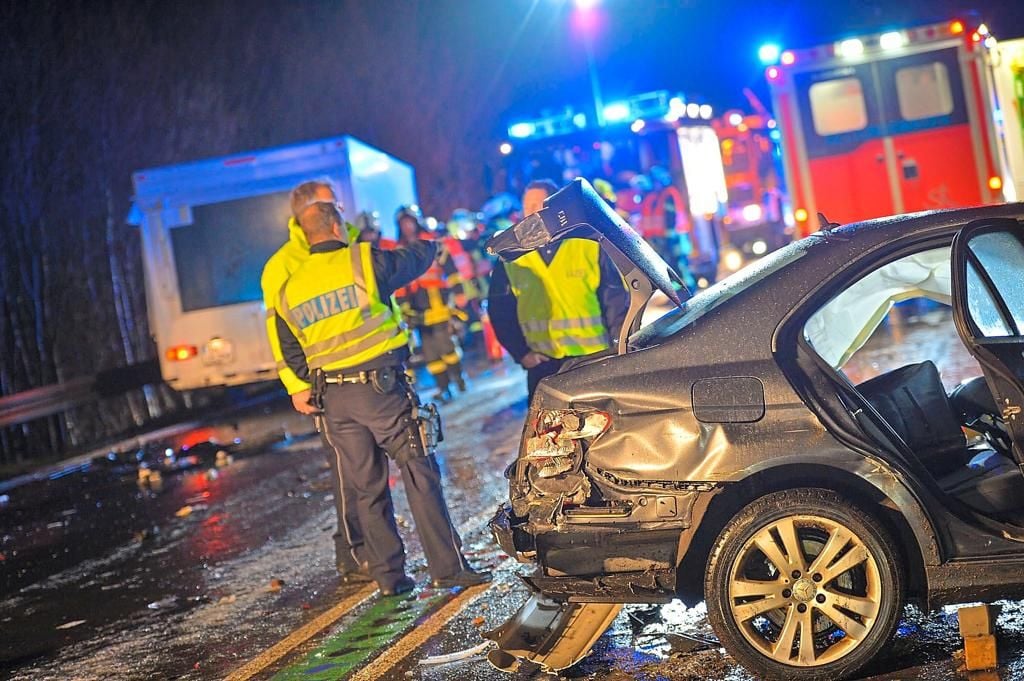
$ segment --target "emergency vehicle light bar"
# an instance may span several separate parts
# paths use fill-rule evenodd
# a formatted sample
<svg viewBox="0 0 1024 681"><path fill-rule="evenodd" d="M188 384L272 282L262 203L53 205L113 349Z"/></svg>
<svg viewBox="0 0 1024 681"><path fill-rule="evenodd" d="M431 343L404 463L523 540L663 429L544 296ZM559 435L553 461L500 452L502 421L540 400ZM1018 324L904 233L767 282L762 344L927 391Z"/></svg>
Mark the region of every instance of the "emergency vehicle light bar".
<svg viewBox="0 0 1024 681"><path fill-rule="evenodd" d="M988 36L988 28L982 23L972 28L959 19L948 22L935 23L919 27L849 37L844 39L808 48L796 49L787 49L779 53L778 64L787 66L839 59L856 59L862 56L895 51L916 45L947 40L966 34L972 42L978 43ZM775 76L769 75L770 80L778 79L778 66L772 63L768 70L775 69Z"/></svg>

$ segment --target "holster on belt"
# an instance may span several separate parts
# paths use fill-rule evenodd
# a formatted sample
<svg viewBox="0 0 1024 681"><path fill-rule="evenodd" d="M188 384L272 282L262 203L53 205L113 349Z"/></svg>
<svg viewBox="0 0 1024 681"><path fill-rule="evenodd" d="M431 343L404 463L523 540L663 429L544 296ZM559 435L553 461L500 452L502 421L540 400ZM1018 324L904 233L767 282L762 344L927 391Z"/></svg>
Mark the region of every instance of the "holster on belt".
<svg viewBox="0 0 1024 681"><path fill-rule="evenodd" d="M403 385L409 400L410 411L404 419L407 430L407 439L391 453L396 462L401 463L415 457L429 456L433 454L438 444L444 440L440 415L434 404L421 405L418 396L403 374L399 380Z"/></svg>
<svg viewBox="0 0 1024 681"><path fill-rule="evenodd" d="M310 403L319 410L323 410L324 406L324 396L326 388L326 375L321 369L315 369L312 375Z"/></svg>

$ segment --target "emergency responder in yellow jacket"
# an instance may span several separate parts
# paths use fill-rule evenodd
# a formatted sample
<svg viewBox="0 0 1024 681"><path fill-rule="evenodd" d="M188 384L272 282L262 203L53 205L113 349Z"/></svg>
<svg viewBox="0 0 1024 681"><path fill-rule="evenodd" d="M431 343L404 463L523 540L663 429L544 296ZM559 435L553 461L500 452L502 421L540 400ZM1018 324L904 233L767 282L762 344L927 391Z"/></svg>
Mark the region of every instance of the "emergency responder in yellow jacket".
<svg viewBox="0 0 1024 681"><path fill-rule="evenodd" d="M527 371L528 394L531 399L540 380L557 372L567 359L601 352L610 348L620 332L628 307L629 299L620 274L596 241L585 239L564 239L526 254L509 263L498 262L492 273L488 299L488 314L499 342ZM523 196L523 214L527 216L540 210L546 198L558 190L551 181L536 181L529 184Z"/></svg>
<svg viewBox="0 0 1024 681"><path fill-rule="evenodd" d="M424 238L438 243L438 255L425 273L404 289L401 296L400 303L411 324L417 328L422 344L422 353L428 372L434 377L437 387L436 399L445 403L453 398L449 387L453 381L460 391L466 390L460 351L453 339L452 318L455 313L452 297L461 293L462 289L456 264L444 247L443 242L425 229L417 208L407 206L399 209L395 216L399 229L399 244L406 245Z"/></svg>
<svg viewBox="0 0 1024 681"><path fill-rule="evenodd" d="M384 595L404 594L415 586L406 574L404 547L396 526L388 479L387 455L397 463L435 587L469 586L489 581L490 575L472 570L461 553L461 542L451 522L443 496L440 471L433 450L441 434L436 409L421 406L404 373L408 335L390 301L392 291L412 281L426 270L434 258L435 244L416 241L388 252L375 249L366 243L354 243L343 230L340 212L333 201L314 201L299 214L299 222L310 245L310 255L283 285L276 303L276 324L282 355L297 377L313 386L292 393L293 404L300 413L322 413L325 436L341 462L342 475L357 490L353 499L345 500L356 505L368 552L369 570Z"/></svg>
<svg viewBox="0 0 1024 681"><path fill-rule="evenodd" d="M292 215L288 224L288 241L269 258L264 267L261 278L264 306L267 311L267 334L280 379L290 394L310 387L283 360L278 342L274 308L278 293L291 274L309 257L309 245L294 215L312 200L337 201L331 185L323 181L312 181L301 184L291 194ZM332 472L331 477L338 522L333 538L335 546L335 564L343 582L354 583L369 581L362 533L354 505L346 505L343 500L354 497L354 491L343 478L335 452L324 443L324 452Z"/></svg>

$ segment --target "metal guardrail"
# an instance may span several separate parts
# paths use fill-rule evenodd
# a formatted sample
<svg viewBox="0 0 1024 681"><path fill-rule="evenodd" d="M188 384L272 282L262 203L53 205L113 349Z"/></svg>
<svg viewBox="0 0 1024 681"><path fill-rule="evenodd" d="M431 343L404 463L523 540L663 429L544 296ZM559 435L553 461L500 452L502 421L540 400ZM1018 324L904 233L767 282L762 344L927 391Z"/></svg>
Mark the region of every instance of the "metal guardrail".
<svg viewBox="0 0 1024 681"><path fill-rule="evenodd" d="M15 425L61 412L91 401L97 398L94 388L96 380L96 376L86 376L63 383L33 389L0 398L0 427Z"/></svg>
<svg viewBox="0 0 1024 681"><path fill-rule="evenodd" d="M80 377L63 383L40 387L6 396L0 397L0 428L21 424L35 419L53 415L87 403L160 381L159 364L155 359L141 364L108 370L95 375Z"/></svg>

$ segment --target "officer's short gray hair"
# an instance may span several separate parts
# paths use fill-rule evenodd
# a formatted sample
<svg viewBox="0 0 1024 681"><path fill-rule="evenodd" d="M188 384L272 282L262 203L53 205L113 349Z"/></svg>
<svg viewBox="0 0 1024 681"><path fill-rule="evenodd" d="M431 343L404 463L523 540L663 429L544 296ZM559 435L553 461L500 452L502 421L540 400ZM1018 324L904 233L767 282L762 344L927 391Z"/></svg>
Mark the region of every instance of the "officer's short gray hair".
<svg viewBox="0 0 1024 681"><path fill-rule="evenodd" d="M293 218L301 224L299 218L308 206L310 206L316 199L316 193L319 188L327 188L334 194L334 188L331 182L326 179L318 179L304 182L294 188L291 193L290 198L290 206Z"/></svg>
<svg viewBox="0 0 1024 681"><path fill-rule="evenodd" d="M303 219L300 226L310 242L321 240L325 237L333 237L334 226L342 224L342 218L337 206L332 202L316 201L311 204L307 205L303 213Z"/></svg>

